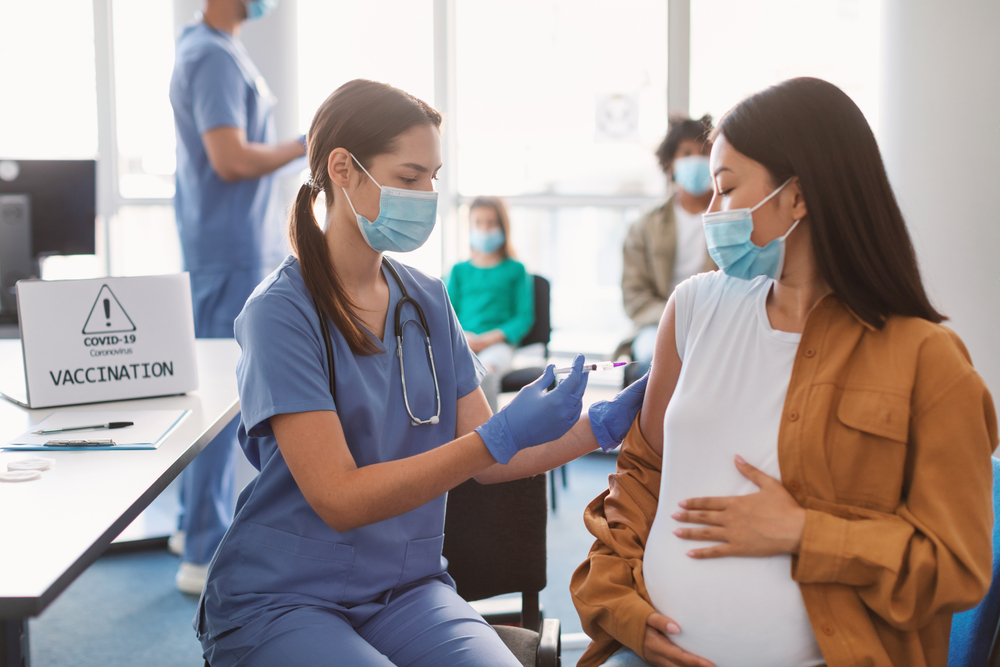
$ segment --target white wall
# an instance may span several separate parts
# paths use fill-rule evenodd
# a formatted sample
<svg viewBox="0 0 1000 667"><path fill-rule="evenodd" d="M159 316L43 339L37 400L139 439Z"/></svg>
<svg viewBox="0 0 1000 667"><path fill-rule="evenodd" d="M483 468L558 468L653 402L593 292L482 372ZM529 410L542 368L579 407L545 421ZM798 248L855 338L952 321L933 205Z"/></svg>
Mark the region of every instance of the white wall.
<svg viewBox="0 0 1000 667"><path fill-rule="evenodd" d="M951 319L948 324L965 340L977 368L1000 404L1000 223L1000 37L1000 3L995 0L883 0L883 48L880 141L888 172L914 240L924 279L934 305Z"/></svg>

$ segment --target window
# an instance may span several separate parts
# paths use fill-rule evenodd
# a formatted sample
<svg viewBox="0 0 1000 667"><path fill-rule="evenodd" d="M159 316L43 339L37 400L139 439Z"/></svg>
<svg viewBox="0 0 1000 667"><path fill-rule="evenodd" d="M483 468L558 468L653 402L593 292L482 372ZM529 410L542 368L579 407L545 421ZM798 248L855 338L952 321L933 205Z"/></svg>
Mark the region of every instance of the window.
<svg viewBox="0 0 1000 667"><path fill-rule="evenodd" d="M615 4L590 0L517 0L500 4L486 0L462 0L456 10L456 65L458 189L464 200L479 194L507 196L510 207L512 244L529 271L545 276L552 283L552 350L608 355L631 328L621 298L621 246L630 223L665 195L665 182L653 153L666 132L667 3L662 0L629 0ZM461 218L459 256L467 256L467 211Z"/></svg>
<svg viewBox="0 0 1000 667"><path fill-rule="evenodd" d="M547 277L551 283L551 318L554 329L551 346L553 351L580 351L610 355L621 338L631 330L631 323L623 311L621 287L623 242L629 226L643 211L636 207L527 207L515 206L510 209L512 243L518 258L530 271Z"/></svg>
<svg viewBox="0 0 1000 667"><path fill-rule="evenodd" d="M110 264L111 276L133 276L177 273L182 270L180 243L177 233L173 207L166 205L122 205L110 225Z"/></svg>
<svg viewBox="0 0 1000 667"><path fill-rule="evenodd" d="M171 3L142 0L112 0L112 13L114 24L114 55L119 184L120 195L126 199L168 199L173 197L175 184L175 137L172 111L168 97L170 80L174 62L174 17Z"/></svg>
<svg viewBox="0 0 1000 667"><path fill-rule="evenodd" d="M464 0L456 5L456 78L458 141L458 190L464 195L513 195L531 193L604 195L662 195L663 179L651 155L666 129L666 2L662 0L632 0L610 3L597 0L515 0L499 3L488 0Z"/></svg>
<svg viewBox="0 0 1000 667"><path fill-rule="evenodd" d="M94 41L93 4L78 0L53 0L49 2L0 2L0 97L4 102L0 106L0 156L30 159L93 158L97 153L97 114Z"/></svg>
<svg viewBox="0 0 1000 667"><path fill-rule="evenodd" d="M306 132L316 110L329 94L345 82L358 78L366 78L390 84L432 104L434 92L433 6L431 0L415 0L404 2L389 0L374 0L352 3L332 3L327 0L298 0L298 39L300 128Z"/></svg>
<svg viewBox="0 0 1000 667"><path fill-rule="evenodd" d="M878 71L880 40L880 3L876 0L814 0L807 2L792 0L760 0L750 3L733 0L695 0L691 6L691 110L695 117L709 111L716 119L744 97L780 81L797 76L811 76L825 79L838 86L858 104L873 128L878 127Z"/></svg>

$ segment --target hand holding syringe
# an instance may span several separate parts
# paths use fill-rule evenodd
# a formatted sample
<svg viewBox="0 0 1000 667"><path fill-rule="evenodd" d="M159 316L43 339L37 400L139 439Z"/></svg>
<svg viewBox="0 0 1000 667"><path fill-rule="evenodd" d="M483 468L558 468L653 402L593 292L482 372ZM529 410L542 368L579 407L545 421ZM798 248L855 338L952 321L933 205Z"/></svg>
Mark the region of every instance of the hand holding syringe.
<svg viewBox="0 0 1000 667"><path fill-rule="evenodd" d="M609 361L605 362L598 362L583 365L583 372L587 373L587 372L608 370L621 367L635 363L635 361L629 362L613 362ZM555 374L567 374L573 371L573 367L565 367L555 370Z"/></svg>

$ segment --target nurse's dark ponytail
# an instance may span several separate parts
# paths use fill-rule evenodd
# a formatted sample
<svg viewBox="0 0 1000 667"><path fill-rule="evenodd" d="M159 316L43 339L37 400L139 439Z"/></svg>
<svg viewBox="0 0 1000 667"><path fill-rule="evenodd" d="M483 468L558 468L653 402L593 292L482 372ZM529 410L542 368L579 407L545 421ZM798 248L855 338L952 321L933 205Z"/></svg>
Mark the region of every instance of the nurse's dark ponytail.
<svg viewBox="0 0 1000 667"><path fill-rule="evenodd" d="M316 220L314 208L319 191L324 193L327 207L332 208L336 189L327 171L327 163L331 152L337 148L345 148L367 169L375 156L392 152L395 138L415 126L427 124L439 127L442 119L440 114L424 102L400 90L382 83L358 79L344 84L326 99L315 114L307 136L308 156L312 176L309 182L301 186L290 214L289 231L291 246L299 261L305 284L320 309L343 335L354 354L369 355L380 351L374 339L358 321L355 314L356 308L347 295L331 261L326 239Z"/></svg>

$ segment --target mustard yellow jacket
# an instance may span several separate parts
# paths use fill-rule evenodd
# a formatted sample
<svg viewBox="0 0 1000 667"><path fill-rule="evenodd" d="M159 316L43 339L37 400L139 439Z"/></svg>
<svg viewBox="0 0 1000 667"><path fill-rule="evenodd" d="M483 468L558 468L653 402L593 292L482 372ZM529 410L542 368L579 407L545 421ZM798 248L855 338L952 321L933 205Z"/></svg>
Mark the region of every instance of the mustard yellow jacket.
<svg viewBox="0 0 1000 667"><path fill-rule="evenodd" d="M975 606L990 586L992 558L992 452L999 441L993 401L959 337L948 328L915 318L890 317L881 331L862 322L836 296L828 295L809 314L794 364L777 440L782 483L807 512L799 553L792 558L791 577L799 583L809 617L828 667L946 667L952 613ZM571 592L585 631L593 640L578 666L598 666L623 643L642 656L646 619L654 611L644 585L642 556L656 510L662 459L642 438L637 419L624 443L608 488L586 508L585 524L597 539L586 561L573 573Z"/></svg>

